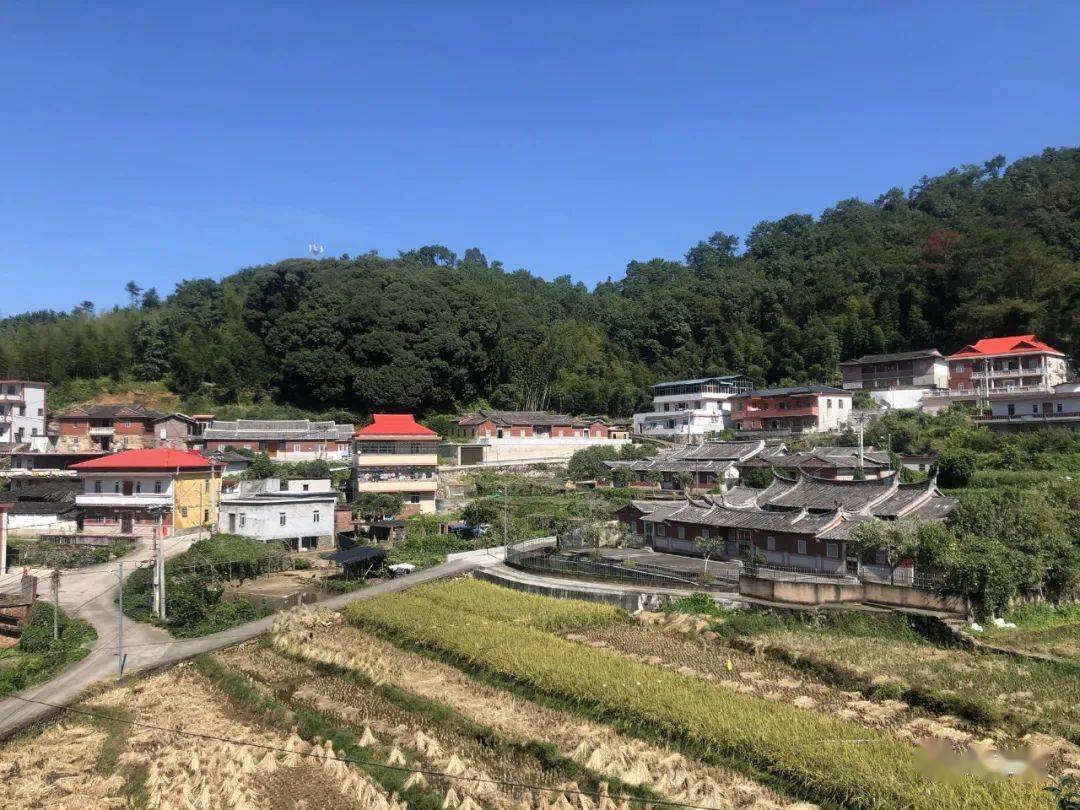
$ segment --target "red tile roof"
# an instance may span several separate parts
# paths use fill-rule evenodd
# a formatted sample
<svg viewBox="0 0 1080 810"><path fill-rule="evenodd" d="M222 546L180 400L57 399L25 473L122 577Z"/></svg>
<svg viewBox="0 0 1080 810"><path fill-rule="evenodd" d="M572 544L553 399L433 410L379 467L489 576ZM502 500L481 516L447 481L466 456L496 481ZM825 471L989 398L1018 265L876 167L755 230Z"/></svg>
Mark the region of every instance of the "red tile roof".
<svg viewBox="0 0 1080 810"><path fill-rule="evenodd" d="M1025 335L982 339L950 355L950 358L960 358L1013 353L1050 353L1064 357L1064 353L1038 340L1034 334Z"/></svg>
<svg viewBox="0 0 1080 810"><path fill-rule="evenodd" d="M416 422L413 414L373 414L374 422L359 430L355 435L359 437L388 436L411 436L437 438L438 434L434 431Z"/></svg>
<svg viewBox="0 0 1080 810"><path fill-rule="evenodd" d="M180 450L165 448L129 450L70 465L69 469L91 472L98 471L131 471L146 470L150 471L201 470L210 470L214 464L196 451Z"/></svg>

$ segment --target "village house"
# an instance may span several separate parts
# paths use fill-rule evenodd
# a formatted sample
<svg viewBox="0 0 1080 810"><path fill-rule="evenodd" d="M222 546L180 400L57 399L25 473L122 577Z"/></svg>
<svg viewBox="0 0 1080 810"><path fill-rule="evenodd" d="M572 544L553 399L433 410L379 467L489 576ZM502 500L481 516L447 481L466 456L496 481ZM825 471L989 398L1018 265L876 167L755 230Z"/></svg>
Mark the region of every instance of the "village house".
<svg viewBox="0 0 1080 810"><path fill-rule="evenodd" d="M77 530L77 513L76 496L81 487L77 481L69 480L21 481L17 486L0 494L0 502L7 511L9 533L13 536L38 536L42 534L71 534Z"/></svg>
<svg viewBox="0 0 1080 810"><path fill-rule="evenodd" d="M1067 381L1068 363L1064 353L1038 340L1034 334L981 339L948 356L949 368L949 389L952 394L977 394L987 395L1002 392L1016 393L1033 391L1050 392L1057 385Z"/></svg>
<svg viewBox="0 0 1080 810"><path fill-rule="evenodd" d="M661 453L654 457L631 461L610 461L605 463L611 470L626 469L633 473L635 483L642 485L652 484L668 490L682 489L685 483L690 490L706 490L725 487L739 478L739 467L765 450L765 442L761 440L746 441L719 441L681 446Z"/></svg>
<svg viewBox="0 0 1080 810"><path fill-rule="evenodd" d="M948 362L936 348L888 354L866 355L840 363L843 380L842 387L846 390L877 390L946 388L948 384Z"/></svg>
<svg viewBox="0 0 1080 810"><path fill-rule="evenodd" d="M373 422L355 433L355 490L358 495L368 493L386 493L399 496L403 499L403 514L432 513L436 510L436 496L438 488L438 433L416 422L412 414L374 414Z"/></svg>
<svg viewBox="0 0 1080 810"><path fill-rule="evenodd" d="M265 542L280 543L292 551L321 550L333 548L335 544L335 511L339 497L329 479L297 480L288 481L272 478L239 482L229 490L222 492L218 525L219 531L256 538Z"/></svg>
<svg viewBox="0 0 1080 810"><path fill-rule="evenodd" d="M730 427L730 400L734 395L747 393L753 389L753 382L745 375L728 375L657 383L651 386L652 396L651 410L633 414L633 429L636 434L647 436L682 437L701 436Z"/></svg>
<svg viewBox="0 0 1080 810"><path fill-rule="evenodd" d="M769 448L740 464L741 469L768 468L789 472L802 471L823 478L842 480L852 480L858 477L876 478L891 475L892 460L887 452L870 447L863 448L861 458L858 446L839 446L815 447L799 452L792 452L784 444Z"/></svg>
<svg viewBox="0 0 1080 810"><path fill-rule="evenodd" d="M738 431L795 433L836 431L846 425L852 414L852 392L820 384L802 386L761 389L731 397L731 418Z"/></svg>
<svg viewBox="0 0 1080 810"><path fill-rule="evenodd" d="M137 404L93 404L73 407L55 415L58 431L56 450L71 453L92 451L103 452L130 449L146 449L158 447L183 448L188 438L193 434L196 424L192 418L180 413L164 413L151 410Z"/></svg>
<svg viewBox="0 0 1080 810"><path fill-rule="evenodd" d="M516 411L482 410L458 419L451 430L453 442L442 445L440 450L452 465L494 464L499 463L559 462L568 460L574 452L585 447L600 445L620 446L628 442L628 434L622 426L612 426L606 418L598 416L575 416L539 411Z"/></svg>
<svg viewBox="0 0 1080 810"><path fill-rule="evenodd" d="M994 430L1010 431L1029 430L1054 426L1074 428L1080 428L1080 383L1061 383L1046 391L1009 392L992 394L984 398L985 411L973 420Z"/></svg>
<svg viewBox="0 0 1080 810"><path fill-rule="evenodd" d="M194 451L157 448L122 451L73 465L83 489L75 498L83 514L82 532L88 534L151 535L160 521L164 536L217 524L220 482L211 461Z"/></svg>
<svg viewBox="0 0 1080 810"><path fill-rule="evenodd" d="M38 451L48 449L47 423L45 398L47 383L21 380L0 380L0 452L10 452L17 449Z"/></svg>
<svg viewBox="0 0 1080 810"><path fill-rule="evenodd" d="M634 501L619 511L618 518L629 534L658 551L701 556L694 538L722 537L725 542L723 558L740 560L753 548L765 559L765 564L800 571L838 575L860 573L863 566L883 576L884 560L880 558L867 564L847 550L853 527L868 520L943 520L956 506L955 499L943 496L932 479L914 484L901 484L898 475L855 481L816 478L801 472L790 478L777 473L772 484L762 491L739 486L726 493L687 500L667 501ZM909 581L912 574L910 565L904 575Z"/></svg>
<svg viewBox="0 0 1080 810"><path fill-rule="evenodd" d="M348 461L354 427L330 421L314 422L306 419L296 420L241 420L232 421L214 421L203 427L201 435L191 437L189 446L211 452L228 449L243 449L266 454L272 461L289 462L318 460L337 461Z"/></svg>

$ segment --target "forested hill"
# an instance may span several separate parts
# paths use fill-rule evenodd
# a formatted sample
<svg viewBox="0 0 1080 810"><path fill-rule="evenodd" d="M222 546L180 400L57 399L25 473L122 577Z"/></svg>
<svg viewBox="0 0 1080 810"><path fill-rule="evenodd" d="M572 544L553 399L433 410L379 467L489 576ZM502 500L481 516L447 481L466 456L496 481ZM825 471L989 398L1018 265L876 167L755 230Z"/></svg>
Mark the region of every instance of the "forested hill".
<svg viewBox="0 0 1080 810"><path fill-rule="evenodd" d="M549 407L569 412L627 414L646 398L648 384L659 379L743 371L761 383L837 381L839 360L865 353L935 346L946 352L984 335L1033 332L1075 357L1080 351L1080 149L1061 149L1006 164L1003 157L921 181L908 191L893 188L874 201L844 200L815 219L802 213L758 224L746 238L743 252L736 237L719 233L689 248L684 261L632 261L621 280L603 282L592 291L564 276L548 282L521 270L510 272L472 248L459 257L441 246L425 247L391 259L370 255L316 261L292 260L243 270L222 280L182 281L166 299L130 284L132 305L96 314L89 303L69 313L40 311L0 321L0 378L28 378L60 383L76 378L162 380L191 401L237 402L263 398L318 410L340 408L359 413L387 407L443 412L482 401L498 406Z"/></svg>

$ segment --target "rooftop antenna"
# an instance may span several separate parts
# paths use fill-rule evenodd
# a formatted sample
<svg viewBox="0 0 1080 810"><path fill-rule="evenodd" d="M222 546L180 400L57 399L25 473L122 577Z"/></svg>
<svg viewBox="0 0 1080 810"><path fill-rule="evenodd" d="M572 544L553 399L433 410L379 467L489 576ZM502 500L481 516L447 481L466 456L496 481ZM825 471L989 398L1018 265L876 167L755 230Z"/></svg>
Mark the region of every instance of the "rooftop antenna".
<svg viewBox="0 0 1080 810"><path fill-rule="evenodd" d="M325 251L324 245L316 242L310 242L307 249L314 259L318 259Z"/></svg>

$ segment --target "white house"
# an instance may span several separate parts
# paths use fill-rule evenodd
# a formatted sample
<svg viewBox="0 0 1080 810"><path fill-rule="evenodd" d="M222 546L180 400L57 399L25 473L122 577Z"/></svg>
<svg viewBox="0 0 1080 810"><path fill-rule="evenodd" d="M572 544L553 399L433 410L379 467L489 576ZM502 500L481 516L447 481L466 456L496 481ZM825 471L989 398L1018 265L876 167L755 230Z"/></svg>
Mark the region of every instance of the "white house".
<svg viewBox="0 0 1080 810"><path fill-rule="evenodd" d="M231 492L224 492L221 497L218 529L223 532L256 538L268 542L280 542L293 550L326 549L334 547L334 515L338 497L329 479L283 481L278 478L250 481L241 481Z"/></svg>
<svg viewBox="0 0 1080 810"><path fill-rule="evenodd" d="M721 431L730 426L730 397L753 390L753 382L743 374L656 383L652 388L653 399L651 410L635 413L633 417L633 429L636 434L648 436L688 437Z"/></svg>
<svg viewBox="0 0 1080 810"><path fill-rule="evenodd" d="M989 412L973 420L992 428L1006 430L1018 430L1052 426L1080 428L1080 383L1063 383L1055 386L1052 390L1041 392L993 393L987 396L985 402L989 407Z"/></svg>
<svg viewBox="0 0 1080 810"><path fill-rule="evenodd" d="M0 445L28 444L30 450L41 451L48 449L48 441L46 427L46 408L45 401L46 383L17 380L0 380Z"/></svg>

